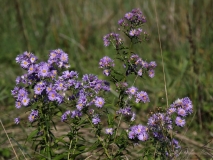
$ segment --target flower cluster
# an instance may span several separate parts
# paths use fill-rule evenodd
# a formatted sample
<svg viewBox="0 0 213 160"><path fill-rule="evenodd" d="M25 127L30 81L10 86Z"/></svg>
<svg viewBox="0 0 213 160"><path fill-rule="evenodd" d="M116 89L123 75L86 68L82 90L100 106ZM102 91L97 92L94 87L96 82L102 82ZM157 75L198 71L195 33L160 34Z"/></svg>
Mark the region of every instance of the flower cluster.
<svg viewBox="0 0 213 160"><path fill-rule="evenodd" d="M104 45L105 46L109 46L111 42L114 44L115 44L116 48L123 43L122 39L121 39L119 34L114 33L110 33L108 34L103 37Z"/></svg>
<svg viewBox="0 0 213 160"><path fill-rule="evenodd" d="M62 121L66 121L68 117L73 118L82 116L82 111L85 107L94 106L98 108L104 107L105 100L100 95L101 92L108 91L110 90L109 83L103 80L98 79L96 75L90 74L85 74L81 80L78 80L78 73L75 71L68 71L70 70L61 71L61 68L66 68L69 66L68 61L68 55L60 49L50 51L48 62L42 62L36 63L38 59L32 53L26 52L22 54L17 56L16 61L28 72L22 76L18 77L16 81L17 86L11 91L16 100L15 105L18 109L24 106L31 106L35 103L41 102L45 104L48 104L52 102L56 103L57 105L68 102L74 104L75 107L73 111L67 110L61 117ZM29 116L29 122L34 122L39 114L39 108L34 108L31 112ZM114 62L107 61L103 66L111 65L112 66ZM19 119L15 119L15 123L19 123ZM61 75L57 74L61 72Z"/></svg>
<svg viewBox="0 0 213 160"><path fill-rule="evenodd" d="M143 30L142 30L141 26L146 22L146 18L145 17L139 9L133 9L132 11L125 14L123 18L118 21L118 24L122 27L124 28L125 32L124 32L127 36L132 37L137 37L137 38L141 35ZM146 34L145 31L144 34Z"/></svg>
<svg viewBox="0 0 213 160"><path fill-rule="evenodd" d="M104 75L109 76L111 69L112 68L114 67L114 61L110 58L107 56L103 57L101 60L100 58L99 67L103 69L104 69L103 72Z"/></svg>
<svg viewBox="0 0 213 160"><path fill-rule="evenodd" d="M149 63L143 60L136 54L132 54L128 60L129 64L128 62L128 67L124 66L127 68L126 73L126 75L128 75L132 73L134 73L139 76L141 77L142 76L144 72L148 72L149 77L152 78L153 78L155 74L154 69L157 65L155 61L152 61Z"/></svg>
<svg viewBox="0 0 213 160"><path fill-rule="evenodd" d="M174 129L174 125L181 127L183 127L184 126L186 122L185 119L182 118L185 117L193 112L193 106L191 101L188 97L184 97L186 98L178 99L172 104L171 104L170 108L167 109L165 113L160 113L160 112L152 114L148 120L148 122L147 124L150 132L153 136L157 140L169 143L169 145L173 145L174 147L174 149L179 149L180 147L177 140L172 139L174 140L171 141L169 137L166 135L164 133ZM173 116L176 114L178 116Z"/></svg>
<svg viewBox="0 0 213 160"><path fill-rule="evenodd" d="M148 95L145 91L137 91L139 90L135 87L133 86L129 88L126 90L126 92L130 100L133 96L134 96L136 100L134 101L137 103L141 102L146 103L150 101Z"/></svg>
<svg viewBox="0 0 213 160"><path fill-rule="evenodd" d="M117 112L117 114L121 114L130 119L130 121L134 121L135 119L136 114L133 112L130 106L126 106L128 107L120 108Z"/></svg>
<svg viewBox="0 0 213 160"><path fill-rule="evenodd" d="M138 141L138 140L141 141L146 141L148 138L148 128L144 126L139 124L140 125L135 125L131 127L129 133L128 131L128 136L130 139Z"/></svg>

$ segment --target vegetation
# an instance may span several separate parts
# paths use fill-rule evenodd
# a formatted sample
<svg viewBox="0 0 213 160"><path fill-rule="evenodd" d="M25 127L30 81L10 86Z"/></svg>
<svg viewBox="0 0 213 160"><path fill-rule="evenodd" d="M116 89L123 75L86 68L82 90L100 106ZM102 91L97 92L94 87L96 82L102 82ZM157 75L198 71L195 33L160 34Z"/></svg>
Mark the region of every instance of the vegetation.
<svg viewBox="0 0 213 160"><path fill-rule="evenodd" d="M113 57L115 53L112 49L106 49L102 40L103 36L111 32L117 32L117 22L123 14L130 11L134 8L140 8L146 17L147 22L143 29L149 34L149 40L134 48L135 51L139 56L148 61L155 60L158 66L155 70L155 78L151 79L145 78L142 80L137 80L135 85L140 89L146 90L149 94L150 103L143 105L136 105L136 112L142 117L135 120L139 123L145 124L149 113L160 107L165 109L167 105L164 86L165 84L162 66L164 63L165 71L165 75L169 104L170 104L179 97L190 97L194 107L194 113L186 120L189 122L185 128L179 131L176 138L183 144L183 151L186 159L198 158L203 159L209 159L213 157L212 152L212 142L213 114L211 105L213 100L213 85L212 66L213 56L211 53L213 49L213 34L212 11L213 3L211 0L199 1L166 1L163 3L152 1L130 1L122 0L101 2L97 1L57 1L53 4L48 1L25 1L21 0L7 1L0 0L0 4L3 6L0 12L2 16L0 28L1 51L0 58L0 95L1 122L0 155L1 159L6 159L15 157L14 152L9 142L6 132L7 132L13 146L19 156L30 155L33 151L30 144L26 142L26 138L31 131L23 126L18 126L14 124L13 118L19 116L27 119L28 114L15 109L15 102L11 95L11 91L15 85L15 80L17 76L23 74L15 60L16 56L26 51L32 52L40 59L48 60L48 53L50 49L62 48L69 56L69 61L72 70L78 71L80 77L87 73L97 74L99 79L106 79L98 66L99 60L106 55ZM57 122L61 133L66 132L66 128L61 122ZM159 42L162 46L163 56L160 53ZM160 42L159 39L158 28L160 32ZM92 135L87 134L89 138ZM162 64L162 57L164 61ZM157 26L158 21L159 29Z"/></svg>

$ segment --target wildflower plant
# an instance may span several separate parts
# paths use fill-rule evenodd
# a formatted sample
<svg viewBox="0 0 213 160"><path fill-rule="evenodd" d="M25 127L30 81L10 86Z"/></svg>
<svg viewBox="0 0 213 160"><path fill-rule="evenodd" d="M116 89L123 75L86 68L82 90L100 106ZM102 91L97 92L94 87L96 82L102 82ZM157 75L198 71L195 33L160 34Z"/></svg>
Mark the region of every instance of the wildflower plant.
<svg viewBox="0 0 213 160"><path fill-rule="evenodd" d="M36 152L39 152L38 157L45 159L64 159L87 158L91 156L107 159L122 159L130 153L131 148L138 145L149 144L143 149L144 153L137 158L148 157L166 159L171 159L179 155L181 148L178 141L173 138L172 132L178 127L184 127L186 123L185 118L193 112L193 108L192 103L188 97L176 100L170 107L150 114L146 124L136 124L137 115L132 104L138 104L142 105L151 101L148 95L147 91L141 90L135 86L136 79L146 77L153 78L155 74L154 70L157 65L155 61L148 62L141 58L138 54L133 51L132 47L139 44L147 39L147 35L142 26L146 22L146 18L139 9L135 9L127 13L118 21L119 31L123 32L126 37L130 39L130 45L125 44L125 40L117 33L109 33L103 37L103 42L106 47L113 46L116 53L114 59L105 56L99 60L99 67L104 75L107 76L111 83L100 79L96 75L90 74L84 74L80 79L77 71L70 70L68 55L62 49L51 50L47 62L40 62L33 53L27 52L17 56L16 62L27 72L23 75L16 78L16 85L12 91L15 101L15 106L18 110L25 109L28 116L28 120L17 117L13 120L17 124L27 121L30 126L35 129L32 133L28 135L28 140L33 142L32 144ZM65 134L56 134L54 130L58 130L58 122L62 123L69 128ZM108 99L110 91L114 87L119 96L114 100ZM129 84L128 80L130 75L135 76L135 80ZM83 134L86 132L92 132L91 139ZM118 71L115 66L123 67ZM155 147L155 152L152 153L153 147Z"/></svg>

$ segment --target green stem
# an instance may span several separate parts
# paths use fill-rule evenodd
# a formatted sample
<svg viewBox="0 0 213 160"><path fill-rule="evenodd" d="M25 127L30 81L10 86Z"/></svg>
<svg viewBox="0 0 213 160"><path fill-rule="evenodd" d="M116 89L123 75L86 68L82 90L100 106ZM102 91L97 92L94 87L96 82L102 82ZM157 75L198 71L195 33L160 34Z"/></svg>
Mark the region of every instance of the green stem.
<svg viewBox="0 0 213 160"><path fill-rule="evenodd" d="M113 159L112 158L108 152L108 151L105 144L102 140L101 137L96 134L96 135L98 139L101 143L103 147L104 151L106 155L109 159ZM90 119L88 115L87 116L87 117L89 121L93 128L96 128Z"/></svg>
<svg viewBox="0 0 213 160"><path fill-rule="evenodd" d="M70 142L68 154L68 160L70 159L70 151L72 144L72 139Z"/></svg>

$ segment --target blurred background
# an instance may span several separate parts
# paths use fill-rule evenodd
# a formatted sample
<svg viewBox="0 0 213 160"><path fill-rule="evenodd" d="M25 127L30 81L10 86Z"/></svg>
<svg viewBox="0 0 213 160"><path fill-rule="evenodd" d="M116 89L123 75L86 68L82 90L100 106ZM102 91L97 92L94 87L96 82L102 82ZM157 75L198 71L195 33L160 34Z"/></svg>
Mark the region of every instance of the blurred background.
<svg viewBox="0 0 213 160"><path fill-rule="evenodd" d="M194 107L194 113L187 120L187 127L181 130L184 141L199 151L199 156L206 158L213 156L209 150L203 149L202 145L210 147L212 152L213 126L213 49L213 0L207 0L202 1L198 0L178 1L172 0L158 1L150 0L137 1L123 0L110 0L106 1L88 0L63 0L59 1L41 0L34 1L18 0L0 0L0 86L0 118L10 136L13 137L18 141L13 120L18 115L24 111L17 111L14 106L14 100L11 95L11 91L15 85L15 78L24 73L23 71L15 61L16 56L26 51L32 52L42 61L48 60L49 50L60 48L69 54L69 60L72 69L78 71L81 77L83 74L90 73L96 74L99 78L104 79L102 72L98 67L98 62L103 56L107 55L113 58L115 51L109 47L104 47L102 39L104 35L113 32L118 32L118 28L117 21L124 16L125 13L130 11L135 8L140 8L147 20L143 29L149 34L150 38L148 42L144 42L135 48L136 52L145 60L150 61L155 61L158 65L156 69L156 76L152 79L142 79L138 80L136 85L140 88L148 92L150 99L150 103L136 108L145 118L138 117L138 121L145 124L147 120L146 116L149 111L157 107L165 108L166 106L162 65L159 46L158 33L155 10L156 7L164 61L169 103L170 104L178 98L182 98L187 96L192 100ZM1 126L0 129L0 157L7 159L7 156L11 157L11 149Z"/></svg>

